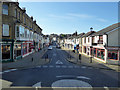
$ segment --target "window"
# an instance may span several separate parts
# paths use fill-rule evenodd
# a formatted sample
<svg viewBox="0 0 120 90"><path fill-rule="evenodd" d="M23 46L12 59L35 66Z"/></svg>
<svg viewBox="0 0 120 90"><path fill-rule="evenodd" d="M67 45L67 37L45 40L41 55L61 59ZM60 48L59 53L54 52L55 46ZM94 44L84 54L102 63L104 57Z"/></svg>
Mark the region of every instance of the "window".
<svg viewBox="0 0 120 90"><path fill-rule="evenodd" d="M21 56L21 44L15 44L14 47L14 57L16 60L16 57Z"/></svg>
<svg viewBox="0 0 120 90"><path fill-rule="evenodd" d="M84 43L86 43L86 36L84 39Z"/></svg>
<svg viewBox="0 0 120 90"><path fill-rule="evenodd" d="M27 29L25 29L25 38L27 38Z"/></svg>
<svg viewBox="0 0 120 90"><path fill-rule="evenodd" d="M5 24L3 24L3 36L9 36L9 25Z"/></svg>
<svg viewBox="0 0 120 90"><path fill-rule="evenodd" d="M118 52L116 51L111 51L113 50L110 51L109 49L108 54L108 59L118 60Z"/></svg>
<svg viewBox="0 0 120 90"><path fill-rule="evenodd" d="M20 21L20 12L18 12L18 18Z"/></svg>
<svg viewBox="0 0 120 90"><path fill-rule="evenodd" d="M98 49L97 52L97 57L104 60L104 54L105 50L103 49Z"/></svg>
<svg viewBox="0 0 120 90"><path fill-rule="evenodd" d="M27 30L27 38L29 38L29 33L30 33L28 29Z"/></svg>
<svg viewBox="0 0 120 90"><path fill-rule="evenodd" d="M17 19L17 9L15 9L15 16Z"/></svg>
<svg viewBox="0 0 120 90"><path fill-rule="evenodd" d="M89 36L88 38L88 43L89 41Z"/></svg>
<svg viewBox="0 0 120 90"><path fill-rule="evenodd" d="M22 26L20 26L20 37L24 37L24 27Z"/></svg>
<svg viewBox="0 0 120 90"><path fill-rule="evenodd" d="M10 59L10 45L2 45L2 60L5 59Z"/></svg>
<svg viewBox="0 0 120 90"><path fill-rule="evenodd" d="M19 26L16 26L16 37L19 37Z"/></svg>
<svg viewBox="0 0 120 90"><path fill-rule="evenodd" d="M2 13L6 15L8 15L8 5L4 4L2 6Z"/></svg>
<svg viewBox="0 0 120 90"><path fill-rule="evenodd" d="M99 44L103 44L103 36L99 36L98 44L99 42Z"/></svg>

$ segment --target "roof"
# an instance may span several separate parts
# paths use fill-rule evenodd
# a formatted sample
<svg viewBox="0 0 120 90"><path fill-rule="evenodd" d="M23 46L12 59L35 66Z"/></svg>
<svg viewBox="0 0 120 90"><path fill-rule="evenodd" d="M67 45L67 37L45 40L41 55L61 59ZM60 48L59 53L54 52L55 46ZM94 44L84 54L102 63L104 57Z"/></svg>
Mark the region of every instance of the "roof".
<svg viewBox="0 0 120 90"><path fill-rule="evenodd" d="M97 32L94 31L89 31L91 32L88 32L81 37L85 37L93 35L93 34Z"/></svg>
<svg viewBox="0 0 120 90"><path fill-rule="evenodd" d="M119 26L120 28L120 22L118 23L116 23L109 26L93 34L92 36L103 35L108 33L106 32L109 32L113 30L118 28Z"/></svg>

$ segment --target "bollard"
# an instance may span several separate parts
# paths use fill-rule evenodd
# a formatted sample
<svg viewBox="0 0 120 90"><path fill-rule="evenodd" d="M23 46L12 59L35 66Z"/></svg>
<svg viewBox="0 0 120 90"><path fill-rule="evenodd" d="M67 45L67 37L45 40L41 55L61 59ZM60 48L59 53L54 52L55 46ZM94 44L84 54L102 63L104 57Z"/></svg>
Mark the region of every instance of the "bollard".
<svg viewBox="0 0 120 90"><path fill-rule="evenodd" d="M90 58L90 63L92 63L92 55Z"/></svg>
<svg viewBox="0 0 120 90"><path fill-rule="evenodd" d="M79 59L81 64L81 54L79 54Z"/></svg>
<svg viewBox="0 0 120 90"><path fill-rule="evenodd" d="M32 58L32 63L33 61L33 56Z"/></svg>

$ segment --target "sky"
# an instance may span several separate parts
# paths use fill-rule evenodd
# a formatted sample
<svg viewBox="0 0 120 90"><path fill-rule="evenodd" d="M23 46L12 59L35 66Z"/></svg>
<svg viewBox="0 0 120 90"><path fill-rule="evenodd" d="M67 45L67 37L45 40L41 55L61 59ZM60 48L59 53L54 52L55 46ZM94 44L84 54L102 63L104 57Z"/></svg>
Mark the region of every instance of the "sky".
<svg viewBox="0 0 120 90"><path fill-rule="evenodd" d="M83 32L85 33L89 32L91 27L92 27L94 31L98 31L108 26L118 22L118 3L116 2L20 2L19 4L21 8L24 7L26 8L26 12L29 16L33 16L34 20L36 20L37 24L43 29L42 33L45 34L62 34L60 33L67 34L71 34L77 31L78 33L79 34Z"/></svg>

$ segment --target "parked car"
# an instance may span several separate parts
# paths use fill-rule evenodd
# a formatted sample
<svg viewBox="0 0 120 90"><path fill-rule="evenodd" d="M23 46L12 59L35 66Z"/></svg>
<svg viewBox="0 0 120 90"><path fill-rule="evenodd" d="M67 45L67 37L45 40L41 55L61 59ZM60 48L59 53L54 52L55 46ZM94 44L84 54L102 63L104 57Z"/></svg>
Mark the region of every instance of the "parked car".
<svg viewBox="0 0 120 90"><path fill-rule="evenodd" d="M48 50L52 50L52 46L50 46L49 45Z"/></svg>

